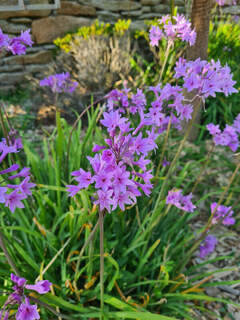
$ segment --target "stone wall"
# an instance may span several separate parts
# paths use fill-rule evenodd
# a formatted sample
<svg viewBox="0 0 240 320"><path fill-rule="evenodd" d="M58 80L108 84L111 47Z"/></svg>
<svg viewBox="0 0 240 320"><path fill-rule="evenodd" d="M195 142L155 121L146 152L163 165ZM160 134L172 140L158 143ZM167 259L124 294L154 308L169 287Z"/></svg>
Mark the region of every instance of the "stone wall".
<svg viewBox="0 0 240 320"><path fill-rule="evenodd" d="M133 21L131 26L134 30L144 27L144 20L159 17L164 14L169 13L170 9L169 0L69 0L61 1L61 8L57 10L44 10L16 11L0 12L0 28L6 33L13 36L20 34L21 30L25 30L31 27L34 43L34 47L28 48L26 56L9 56L0 52L0 91L7 90L16 88L16 85L25 82L26 75L30 74L41 78L48 67L52 59L52 52L55 46L51 43L55 38L62 36L67 32L75 29L80 26L89 25L96 19L106 22L113 22L121 18L129 18ZM226 13L240 14L240 6L233 7L227 7L223 9ZM184 0L174 0L179 12L184 12ZM48 3L48 0L29 0L33 3ZM8 4L10 0L1 0Z"/></svg>

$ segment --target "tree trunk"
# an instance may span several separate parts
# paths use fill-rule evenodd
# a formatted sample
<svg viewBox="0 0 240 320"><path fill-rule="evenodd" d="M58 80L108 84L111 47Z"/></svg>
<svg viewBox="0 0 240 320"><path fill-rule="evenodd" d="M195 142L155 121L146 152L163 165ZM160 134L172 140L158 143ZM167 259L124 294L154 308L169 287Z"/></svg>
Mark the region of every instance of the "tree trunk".
<svg viewBox="0 0 240 320"><path fill-rule="evenodd" d="M191 15L192 28L194 28L197 34L196 41L194 45L188 48L187 53L187 60L194 60L198 58L205 60L207 59L208 39L209 32L210 14L212 6L212 0L193 0ZM199 129L194 125L189 136L189 141L193 141L197 138ZM200 124L201 120L202 107L200 107L198 111L196 119L194 124ZM187 93L186 98L190 100L193 98L193 94ZM195 100L196 103L193 104L194 110L199 103Z"/></svg>

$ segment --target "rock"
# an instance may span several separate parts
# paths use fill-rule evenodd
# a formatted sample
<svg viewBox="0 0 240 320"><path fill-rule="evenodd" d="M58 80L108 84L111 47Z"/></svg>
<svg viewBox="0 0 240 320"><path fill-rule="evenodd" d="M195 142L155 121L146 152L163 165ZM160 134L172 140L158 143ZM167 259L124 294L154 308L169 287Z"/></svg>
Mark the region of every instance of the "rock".
<svg viewBox="0 0 240 320"><path fill-rule="evenodd" d="M147 13L140 16L139 19L143 19L146 20L150 19L159 18L163 16L163 14L151 12L152 13Z"/></svg>
<svg viewBox="0 0 240 320"><path fill-rule="evenodd" d="M27 74L27 72L14 72L10 73L1 73L0 76L0 83L3 84L3 83L7 85L10 84L16 84L24 81Z"/></svg>
<svg viewBox="0 0 240 320"><path fill-rule="evenodd" d="M240 6L238 5L233 5L235 6L231 6L223 8L222 10L224 14L231 14L236 15L240 14Z"/></svg>
<svg viewBox="0 0 240 320"><path fill-rule="evenodd" d="M58 37L64 36L66 32L71 31L78 28L79 27L89 25L91 24L91 20L87 18L67 16L54 16L56 17L50 16L52 17L49 17L33 21L32 26L32 34L37 44L41 44L51 42Z"/></svg>
<svg viewBox="0 0 240 320"><path fill-rule="evenodd" d="M51 11L51 10L47 9L49 10L44 9L46 10L29 10L11 11L4 11L0 12L0 19L6 19L20 17L44 17L50 15ZM49 3L48 0L41 0L41 2L42 4L47 3ZM2 1L4 0L0 0L2 5ZM9 3L10 0L6 0L9 1L6 3ZM31 2L32 4L34 3L32 2Z"/></svg>
<svg viewBox="0 0 240 320"><path fill-rule="evenodd" d="M147 26L144 22L142 19L142 21L140 20L136 21L132 21L130 26L130 30L132 31L141 30L147 30Z"/></svg>
<svg viewBox="0 0 240 320"><path fill-rule="evenodd" d="M59 14L66 15L71 15L75 16L79 15L84 16L96 16L96 9L92 6L87 6L81 5L76 2L62 1L61 4L61 8L57 10L58 15Z"/></svg>
<svg viewBox="0 0 240 320"><path fill-rule="evenodd" d="M151 12L151 7L149 6L143 6L142 9L142 13L147 13Z"/></svg>
<svg viewBox="0 0 240 320"><path fill-rule="evenodd" d="M10 72L23 71L23 66L21 65L14 64L12 65L8 65L0 66L0 72Z"/></svg>
<svg viewBox="0 0 240 320"><path fill-rule="evenodd" d="M136 10L132 11L123 11L122 10L121 15L129 17L131 16L132 17L137 17L141 15L142 13L142 11L140 10Z"/></svg>
<svg viewBox="0 0 240 320"><path fill-rule="evenodd" d="M162 1L160 0L142 0L140 1L142 5L150 5L151 6L160 4Z"/></svg>
<svg viewBox="0 0 240 320"><path fill-rule="evenodd" d="M47 71L48 70L48 66L47 65L37 64L33 64L26 66L26 70L27 72L32 74L41 72L42 73Z"/></svg>
<svg viewBox="0 0 240 320"><path fill-rule="evenodd" d="M128 0L91 0L91 5L95 6L97 8L105 10L113 11L123 11L136 10L142 7L140 3Z"/></svg>
<svg viewBox="0 0 240 320"><path fill-rule="evenodd" d="M175 0L175 5L178 6L183 6L184 8L185 4L184 0Z"/></svg>
<svg viewBox="0 0 240 320"><path fill-rule="evenodd" d="M153 13L154 12L163 14L167 13L170 13L170 7L169 5L165 5L162 4L154 6L152 8Z"/></svg>
<svg viewBox="0 0 240 320"><path fill-rule="evenodd" d="M14 34L20 34L22 30L23 31L24 31L28 29L29 28L24 25L11 23L10 23L4 20L0 20L0 28L1 28L3 32Z"/></svg>
<svg viewBox="0 0 240 320"><path fill-rule="evenodd" d="M51 61L52 55L53 54L49 51L43 50L44 51L40 51L33 54L28 54L20 56L12 56L4 59L3 62L6 64L11 65L18 64L22 65L31 64L45 64Z"/></svg>
<svg viewBox="0 0 240 320"><path fill-rule="evenodd" d="M116 21L121 17L120 14L107 11L98 11L98 16L99 20L107 22L112 21Z"/></svg>
<svg viewBox="0 0 240 320"><path fill-rule="evenodd" d="M11 18L10 21L14 23L17 23L30 24L32 23L32 19L23 17L24 18L19 17L21 18Z"/></svg>

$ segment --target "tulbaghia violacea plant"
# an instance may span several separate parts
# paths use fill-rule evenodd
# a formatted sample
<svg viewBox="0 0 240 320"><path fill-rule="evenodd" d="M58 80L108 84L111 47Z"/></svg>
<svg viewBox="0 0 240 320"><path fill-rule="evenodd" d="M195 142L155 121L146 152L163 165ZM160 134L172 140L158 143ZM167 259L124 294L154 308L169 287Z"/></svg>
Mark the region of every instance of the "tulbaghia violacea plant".
<svg viewBox="0 0 240 320"><path fill-rule="evenodd" d="M27 31L22 31L20 36L11 38L6 34L3 33L1 27L0 29L0 52L3 50L7 50L5 51L10 52L14 55L22 55L26 53L26 50L27 46L32 46L33 42L31 38L30 31L30 29L26 30Z"/></svg>
<svg viewBox="0 0 240 320"><path fill-rule="evenodd" d="M76 88L78 84L77 82L71 79L70 80L70 76L69 72L64 73L63 71L63 73L51 75L41 80L40 79L39 85L43 87L44 86L46 86L50 88L53 93L58 93L65 92L72 93Z"/></svg>
<svg viewBox="0 0 240 320"><path fill-rule="evenodd" d="M159 26L152 26L149 33L150 43L153 46L158 46L159 42L162 38L166 38L169 42L173 43L177 38L181 40L190 44L190 46L194 45L196 38L196 32L191 27L191 23L186 19L184 15L180 15L178 14L175 16L171 17L170 15L166 15L157 21Z"/></svg>
<svg viewBox="0 0 240 320"><path fill-rule="evenodd" d="M7 161L3 161L12 155L18 153L22 148L21 138L13 139L9 136L8 139L2 139L0 142L0 162L1 168L0 175L1 179L0 188L0 203L9 208L13 213L16 208L24 208L24 204L22 202L23 199L25 199L32 194L31 189L36 185L30 181L30 168L24 167L21 170L20 167L17 163L13 163L9 166Z"/></svg>
<svg viewBox="0 0 240 320"><path fill-rule="evenodd" d="M13 305L18 307L16 314L16 320L31 320L40 319L40 316L38 312L36 304L32 305L30 302L29 292L26 292L26 290L31 290L36 292L41 295L46 293L50 291L50 287L52 284L47 280L42 280L33 285L28 285L26 279L18 276L14 274L11 274L11 279L14 284L12 288L13 292L9 294L8 298L0 311L0 319L8 320L9 318L10 311Z"/></svg>

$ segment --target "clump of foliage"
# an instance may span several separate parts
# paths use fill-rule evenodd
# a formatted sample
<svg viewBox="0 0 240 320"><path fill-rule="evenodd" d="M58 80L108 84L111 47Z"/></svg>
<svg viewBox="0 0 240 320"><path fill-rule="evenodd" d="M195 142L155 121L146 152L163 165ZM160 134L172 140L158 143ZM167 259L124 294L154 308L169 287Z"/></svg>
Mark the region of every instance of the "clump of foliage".
<svg viewBox="0 0 240 320"><path fill-rule="evenodd" d="M62 49L61 53L57 58L57 64L60 70L62 68L68 69L71 73L75 74L80 86L81 93L88 95L95 93L101 95L105 94L110 89L111 89L116 81L127 78L130 71L130 60L133 50L128 30L130 25L130 20L120 20L113 25L106 23L100 23L97 21L92 25L88 27L80 27L76 33L66 35L63 39L56 39L55 43Z"/></svg>
<svg viewBox="0 0 240 320"><path fill-rule="evenodd" d="M139 88L129 89L125 83L122 89L111 90L98 104L91 103L77 118L72 128L61 116L57 98L64 92L73 92L77 86L68 73L54 74L40 81L40 85L48 88L55 98L56 110L56 126L52 133L46 132L37 152L29 141L23 141L26 158L22 158L18 153L20 140L9 141L11 123L0 114L0 119L6 139L0 140L1 186L0 246L3 252L0 256L0 281L3 292L0 301L5 319L16 315L16 320L26 320L25 313L32 311L31 320L39 319L37 307L29 302L39 303L42 319L50 319L52 313L62 319L150 319L163 320L192 319L202 314L217 318L226 316L225 310L209 310L209 304L215 302L240 308L239 304L229 299L209 296L204 288L221 285L231 285L240 283L239 279L218 282L217 274L236 270L238 253L233 251L226 255L208 256L214 251L218 241L215 232L223 225L231 230L238 222L236 206L238 205L240 163L224 162L223 166L214 160L214 148L229 148L233 154L239 149L240 114L222 130L217 124L210 123L207 127L213 138L210 150L203 148L201 153L184 147L198 111L208 96L219 94L229 95L236 92L230 70L215 61L188 61L180 58L174 69L175 83L159 83L144 90ZM164 36L170 48L174 45L173 39L177 37L192 44L195 36L184 16L177 15L174 24L168 15L159 25L150 28L150 38L152 45L157 46ZM231 172L223 187L215 182L216 171L210 183L205 180L212 159L215 170L223 171L226 163ZM231 259L235 263L233 268L219 268L207 273L202 270L204 266L221 261L227 262ZM184 94L186 90L194 94L193 99L197 101L195 110ZM31 169L31 187L28 167L12 176L12 172L19 169L22 161ZM164 74L170 54L166 54L161 69L160 76ZM23 177L27 171L26 181L14 185L9 181ZM88 127L82 131L82 116L87 113ZM12 269L17 272L11 278L15 285L10 282L9 273ZM188 124L184 135L181 130L183 121ZM26 285L26 278L31 283L36 285ZM200 219L202 224L193 228ZM13 188L15 197L9 196ZM10 214L8 207L16 213ZM24 289L37 291L29 293Z"/></svg>
<svg viewBox="0 0 240 320"><path fill-rule="evenodd" d="M239 38L240 30L240 24L235 21L232 17L223 17L219 22L216 17L216 20L210 23L209 41L208 52L209 59L219 60L222 64L227 64L231 69L233 73L233 79L237 81L236 88L240 88L240 36ZM239 94L228 97L220 95L215 99L212 98L207 100L207 104L206 112L203 113L203 119L204 123L212 122L219 123L221 127L227 122L232 122L240 111L240 95Z"/></svg>

